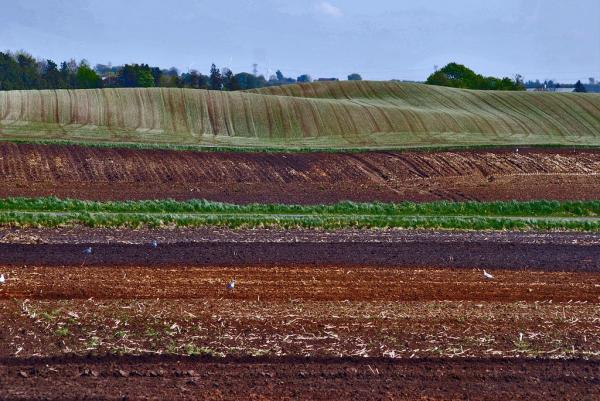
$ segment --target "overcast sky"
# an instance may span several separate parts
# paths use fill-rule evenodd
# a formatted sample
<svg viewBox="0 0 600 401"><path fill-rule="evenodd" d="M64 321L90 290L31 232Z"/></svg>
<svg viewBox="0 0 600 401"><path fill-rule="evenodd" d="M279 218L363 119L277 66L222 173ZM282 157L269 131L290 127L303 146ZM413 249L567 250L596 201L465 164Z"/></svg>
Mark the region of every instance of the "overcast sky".
<svg viewBox="0 0 600 401"><path fill-rule="evenodd" d="M316 77L344 77L353 72L361 73L365 79L390 79L423 80L433 71L434 65L442 66L451 61L460 62L486 75L511 76L520 73L527 79L557 79L563 82L600 76L600 0L418 0L260 0L168 0L3 0L0 15L0 50L25 50L37 57L60 61L71 58L90 60L90 64L143 62L166 68L174 66L185 72L191 68L207 73L211 63L231 67L234 72L251 71L253 62L258 64L259 72L266 75L280 68L286 76L296 77L304 72Z"/></svg>

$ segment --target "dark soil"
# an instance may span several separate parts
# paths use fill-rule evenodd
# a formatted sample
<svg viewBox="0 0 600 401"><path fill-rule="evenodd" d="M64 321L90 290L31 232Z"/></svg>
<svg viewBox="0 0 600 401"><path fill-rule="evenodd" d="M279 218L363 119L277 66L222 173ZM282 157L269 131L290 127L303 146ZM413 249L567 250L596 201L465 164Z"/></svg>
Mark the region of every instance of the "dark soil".
<svg viewBox="0 0 600 401"><path fill-rule="evenodd" d="M196 266L271 266L291 264L309 265L314 267L336 265L353 266L404 267L424 266L440 268L484 268L491 269L600 272L600 247L575 244L533 244L484 242L454 243L424 241L409 243L336 242L322 243L291 243L257 242L251 243L223 242L177 243L161 244L156 250L145 244L99 244L95 243L69 244L12 244L0 243L0 265L20 266L25 265L48 266L79 265L92 266L169 266L173 267ZM92 245L93 251L92 255L84 255L83 250Z"/></svg>
<svg viewBox="0 0 600 401"><path fill-rule="evenodd" d="M29 361L7 360L0 362L0 397L4 400L150 400L334 400L499 400L527 401L570 400L584 401L598 400L600 392L600 363L596 361L506 360L406 360L402 361L341 359L326 360L293 358L245 360L200 360L163 357L126 357L97 360L83 358L41 359Z"/></svg>

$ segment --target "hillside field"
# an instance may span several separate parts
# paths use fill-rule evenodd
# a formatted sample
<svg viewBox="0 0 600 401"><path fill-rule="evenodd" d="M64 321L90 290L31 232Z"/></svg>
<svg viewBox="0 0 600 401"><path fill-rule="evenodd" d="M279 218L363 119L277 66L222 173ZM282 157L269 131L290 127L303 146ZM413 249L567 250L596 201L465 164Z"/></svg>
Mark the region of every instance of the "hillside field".
<svg viewBox="0 0 600 401"><path fill-rule="evenodd" d="M229 92L164 88L126 89L18 91L0 92L0 140L49 141L151 145L248 147L276 149L387 149L396 148L501 145L537 145L600 146L600 95L510 92L473 91L414 84L390 82L343 82L303 84L268 88L246 92Z"/></svg>

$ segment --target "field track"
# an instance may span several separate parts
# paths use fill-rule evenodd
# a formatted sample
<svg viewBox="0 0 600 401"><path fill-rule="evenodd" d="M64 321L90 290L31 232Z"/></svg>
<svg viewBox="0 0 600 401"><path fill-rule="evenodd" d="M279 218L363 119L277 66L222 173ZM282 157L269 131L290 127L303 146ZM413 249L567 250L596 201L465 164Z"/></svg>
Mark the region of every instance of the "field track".
<svg viewBox="0 0 600 401"><path fill-rule="evenodd" d="M296 85L245 92L228 92L163 88L21 91L0 92L0 139L65 140L89 142L220 146L294 148L356 148L361 149L480 145L600 145L600 94L561 94L491 91L474 91L407 83L385 82L337 82Z"/></svg>
<svg viewBox="0 0 600 401"><path fill-rule="evenodd" d="M95 148L74 146L36 145L0 143L0 197L23 196L27 197L50 196L97 200L161 199L170 198L179 200L202 199L235 203L333 203L344 200L396 202L400 201L471 200L528 200L545 199L568 200L600 200L600 152L591 150L542 149L494 150L423 153L419 152L309 153L225 153Z"/></svg>

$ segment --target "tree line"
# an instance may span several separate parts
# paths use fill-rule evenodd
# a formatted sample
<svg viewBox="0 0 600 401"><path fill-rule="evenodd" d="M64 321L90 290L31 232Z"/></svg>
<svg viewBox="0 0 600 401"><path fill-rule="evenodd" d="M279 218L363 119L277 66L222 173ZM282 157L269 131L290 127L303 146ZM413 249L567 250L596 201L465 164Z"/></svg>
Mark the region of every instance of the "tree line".
<svg viewBox="0 0 600 401"><path fill-rule="evenodd" d="M261 75L244 72L236 73L227 68L218 69L213 63L207 76L196 70L181 73L175 68L163 69L145 64L128 64L117 66L98 64L92 68L86 60L78 62L73 59L58 64L51 60L39 60L24 52L0 52L0 90L57 89L121 88L138 87L170 87L204 89L233 91L296 83L312 82L311 76L305 73L296 78L287 77L279 70L268 79ZM359 74L350 74L347 79L353 80L362 79Z"/></svg>
<svg viewBox="0 0 600 401"><path fill-rule="evenodd" d="M513 79L506 77L502 78L488 77L476 73L472 70L463 65L452 62L430 75L426 82L427 84L467 89L488 90L499 90L518 91L525 90L522 77L518 75Z"/></svg>
<svg viewBox="0 0 600 401"><path fill-rule="evenodd" d="M145 64L128 64L117 66L98 64L93 68L85 59L78 62L73 59L58 64L51 60L39 60L24 52L0 52L0 90L55 89L126 88L135 87L171 87L233 91L296 83L312 82L312 77L306 73L295 78L287 77L279 70L268 79L261 75L244 72L235 73L229 68L218 69L213 63L207 76L195 69L181 74L176 68L163 69ZM530 83L525 84L521 76L517 75L514 79L508 78L484 77L463 65L452 62L437 70L426 79L426 84L469 89L523 91ZM348 74L347 80L363 80L359 73ZM576 86L577 91L584 91L582 83ZM543 85L555 85L551 80ZM336 78L318 80L337 80Z"/></svg>

